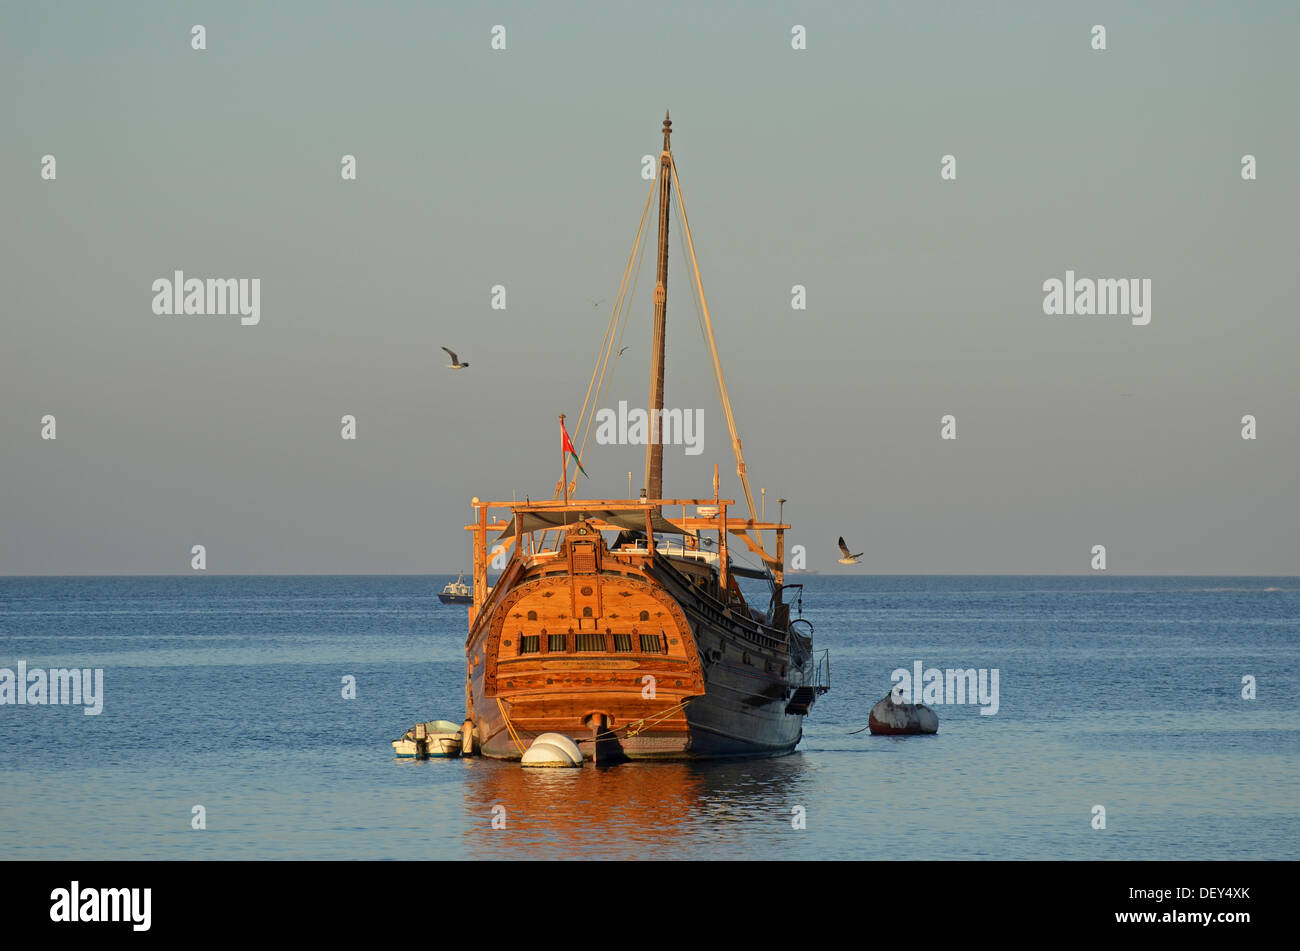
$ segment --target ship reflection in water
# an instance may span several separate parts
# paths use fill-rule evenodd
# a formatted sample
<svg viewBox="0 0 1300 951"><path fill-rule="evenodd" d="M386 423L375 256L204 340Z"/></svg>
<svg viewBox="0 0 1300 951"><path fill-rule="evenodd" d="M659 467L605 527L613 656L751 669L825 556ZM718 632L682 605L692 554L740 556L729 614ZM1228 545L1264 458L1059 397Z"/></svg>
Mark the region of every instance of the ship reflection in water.
<svg viewBox="0 0 1300 951"><path fill-rule="evenodd" d="M741 857L767 829L773 837L794 835L794 809L803 803L810 762L798 753L782 758L751 761L688 761L645 763L630 762L611 767L555 768L522 768L518 764L479 758L460 761L465 770L463 857L534 859L598 858Z"/></svg>

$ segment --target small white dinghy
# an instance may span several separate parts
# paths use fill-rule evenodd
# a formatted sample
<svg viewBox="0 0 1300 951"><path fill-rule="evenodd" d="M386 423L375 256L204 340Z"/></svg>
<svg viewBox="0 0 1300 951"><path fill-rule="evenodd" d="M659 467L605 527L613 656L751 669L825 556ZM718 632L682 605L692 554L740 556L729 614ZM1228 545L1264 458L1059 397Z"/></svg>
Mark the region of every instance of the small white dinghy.
<svg viewBox="0 0 1300 951"><path fill-rule="evenodd" d="M407 731L402 738L392 741L395 755L400 758L451 758L460 756L462 751L461 727L450 721L436 720L417 724Z"/></svg>

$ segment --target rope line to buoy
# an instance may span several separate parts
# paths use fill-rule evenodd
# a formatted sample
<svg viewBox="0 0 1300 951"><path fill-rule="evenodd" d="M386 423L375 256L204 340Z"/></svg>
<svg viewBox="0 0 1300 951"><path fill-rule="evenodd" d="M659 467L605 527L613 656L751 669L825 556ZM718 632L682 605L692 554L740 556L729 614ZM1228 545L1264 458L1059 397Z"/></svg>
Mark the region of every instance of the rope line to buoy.
<svg viewBox="0 0 1300 951"><path fill-rule="evenodd" d="M695 698L689 697L672 707L650 717L643 718L630 724L625 728L628 732L623 735L629 737L636 736L647 726L656 724L677 712L684 710L685 705ZM636 730L632 728L640 725Z"/></svg>
<svg viewBox="0 0 1300 951"><path fill-rule="evenodd" d="M688 697L677 704L658 713L632 722L623 727L617 728L626 731L623 738L629 738L637 735L648 726L654 725L677 712L681 711L695 697ZM617 737L617 730L610 730L596 734L595 739L599 739L603 737Z"/></svg>
<svg viewBox="0 0 1300 951"><path fill-rule="evenodd" d="M656 724L678 712L684 710L685 706L695 698L688 697L674 705L657 713L637 720L615 730L609 730L597 733L592 739L597 741L603 738L618 738L618 730L625 731L622 738L630 738L638 735L645 729ZM525 748L516 729L511 721L501 698L497 696L496 700L508 733L521 755L525 752Z"/></svg>

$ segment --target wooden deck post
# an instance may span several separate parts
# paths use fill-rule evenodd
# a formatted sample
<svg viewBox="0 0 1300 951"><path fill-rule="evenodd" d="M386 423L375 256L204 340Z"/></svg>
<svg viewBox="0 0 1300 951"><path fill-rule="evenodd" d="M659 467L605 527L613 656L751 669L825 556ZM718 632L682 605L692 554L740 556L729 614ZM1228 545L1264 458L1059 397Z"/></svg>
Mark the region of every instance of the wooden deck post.
<svg viewBox="0 0 1300 951"><path fill-rule="evenodd" d="M486 549L488 514L488 506L484 504L476 504L477 524L474 534L473 583L473 601L470 612L470 623L472 627L474 619L486 600L486 587L487 553Z"/></svg>
<svg viewBox="0 0 1300 951"><path fill-rule="evenodd" d="M727 519L727 507L724 503L720 503L718 508L719 532L719 580L722 591L722 600L724 604L730 604L728 569L728 542Z"/></svg>
<svg viewBox="0 0 1300 951"><path fill-rule="evenodd" d="M778 587L783 586L784 572L784 550L785 546L783 529L776 529L776 557L779 563L774 570L775 581Z"/></svg>

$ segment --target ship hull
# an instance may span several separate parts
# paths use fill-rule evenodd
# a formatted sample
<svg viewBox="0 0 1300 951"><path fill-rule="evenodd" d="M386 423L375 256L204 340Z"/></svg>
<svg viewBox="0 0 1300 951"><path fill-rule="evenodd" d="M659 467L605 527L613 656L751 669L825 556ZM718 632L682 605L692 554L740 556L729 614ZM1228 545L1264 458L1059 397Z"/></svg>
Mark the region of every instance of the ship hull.
<svg viewBox="0 0 1300 951"><path fill-rule="evenodd" d="M467 715L473 722L475 752L492 758L519 759L533 737L545 732L560 732L574 739L586 758L604 762L619 760L746 758L779 756L792 752L802 737L802 713L787 710L791 695L810 680L811 644L795 631L778 629L751 616L747 609L726 605L663 558L641 566L619 565L617 571L575 576L551 572L542 577L515 579L514 589L476 621L468 646ZM559 637L565 649L519 654L530 636L549 643L554 628L573 620L563 608L570 592L587 590L598 607L594 625L579 630L604 630L611 641L626 617L654 618L648 629L663 639L663 654L636 651L575 653L572 629ZM637 647L648 628L644 620L626 635ZM529 635L529 618L535 617L540 635Z"/></svg>
<svg viewBox="0 0 1300 951"><path fill-rule="evenodd" d="M802 715L785 713L787 690L784 685L773 684L757 687L746 673L716 668L704 694L692 698L679 716L672 716L634 736L617 736L610 740L601 739L598 754L590 734L592 730L579 714L553 719L544 724L513 723L524 750L536 734L561 731L575 740L586 759L664 760L773 757L792 753L802 737ZM516 760L523 754L506 727L505 718L488 697L475 727L476 753L493 758ZM675 703L639 704L637 696L628 696L621 706L631 708L636 719L651 718ZM702 642L714 640L710 632L700 632Z"/></svg>

